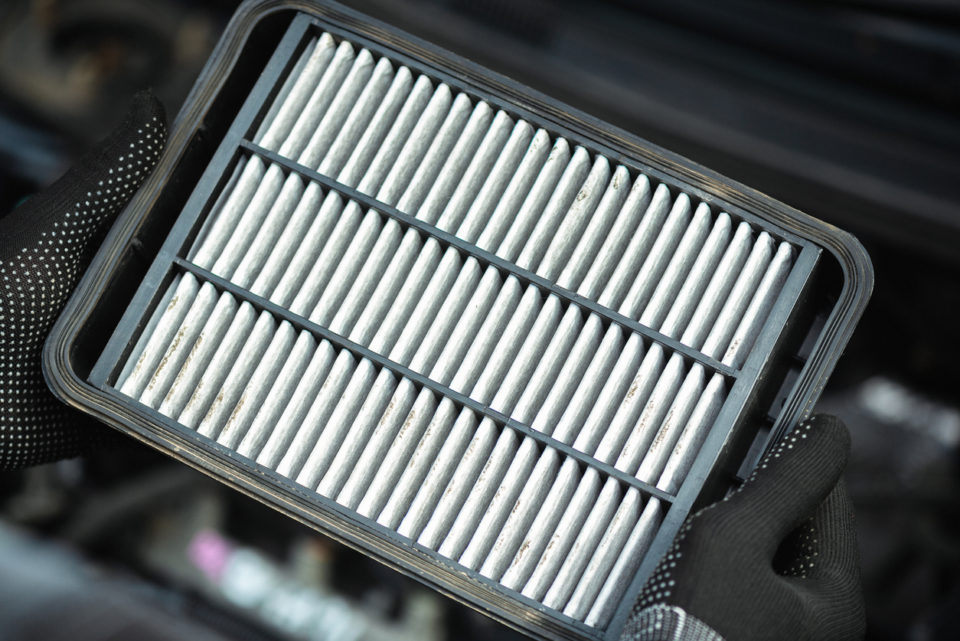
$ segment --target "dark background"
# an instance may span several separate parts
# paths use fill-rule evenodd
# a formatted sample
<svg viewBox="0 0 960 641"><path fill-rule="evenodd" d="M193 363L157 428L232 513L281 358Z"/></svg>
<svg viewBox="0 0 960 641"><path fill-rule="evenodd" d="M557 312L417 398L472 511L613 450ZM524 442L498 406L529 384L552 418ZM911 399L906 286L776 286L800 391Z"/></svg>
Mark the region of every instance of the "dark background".
<svg viewBox="0 0 960 641"><path fill-rule="evenodd" d="M354 7L459 53L857 235L866 246L877 270L874 297L821 401L821 409L839 414L850 426L855 445L847 477L857 506L870 639L956 639L960 601L960 486L957 475L960 411L956 365L960 352L956 315L960 300L960 5L946 0L675 1L417 0L353 0ZM213 529L243 549L258 550L282 568L301 567L303 548L324 571L295 581L321 595L340 595L371 620L400 627L432 624L419 638L506 638L510 632L142 448L134 446L123 457L96 457L0 476L0 516L76 548L119 573L154 587L172 610L223 628L223 618L261 621L240 626L248 638L275 638L280 625L196 574L184 552L195 533ZM16 0L0 5L0 213L50 182L118 122L132 93L151 86L174 116L237 3L230 0ZM186 487L197 489L191 501L176 500Z"/></svg>

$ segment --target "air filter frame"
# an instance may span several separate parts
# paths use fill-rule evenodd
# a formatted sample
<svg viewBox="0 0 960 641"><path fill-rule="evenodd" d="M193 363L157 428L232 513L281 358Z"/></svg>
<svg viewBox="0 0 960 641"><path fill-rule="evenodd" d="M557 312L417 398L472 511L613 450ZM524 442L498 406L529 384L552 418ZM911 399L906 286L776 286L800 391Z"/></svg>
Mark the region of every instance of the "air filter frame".
<svg viewBox="0 0 960 641"><path fill-rule="evenodd" d="M247 1L236 14L181 111L157 169L117 221L49 337L44 353L44 370L52 390L66 402L257 499L519 630L544 639L615 639L641 587L694 505L717 498L729 487L737 469L749 470L761 453L810 411L868 300L874 278L866 252L852 236L470 62L337 4L282 0ZM607 465L602 472L671 504L659 531L609 625L603 630L589 627L472 571L246 458L118 392L110 385L175 272L188 271L282 318L284 309L182 259L239 156L256 154L418 230L542 289L616 322L728 378L728 395L681 489L673 496ZM732 369L674 340L615 313L335 181L250 142L246 137L257 127L310 34L321 30L340 36L547 129L634 171L643 173L794 245L798 250L792 270L745 364ZM435 383L319 326L290 317L297 329L304 329L427 387ZM576 459L590 458L462 395L454 401ZM758 435L753 425L769 428Z"/></svg>

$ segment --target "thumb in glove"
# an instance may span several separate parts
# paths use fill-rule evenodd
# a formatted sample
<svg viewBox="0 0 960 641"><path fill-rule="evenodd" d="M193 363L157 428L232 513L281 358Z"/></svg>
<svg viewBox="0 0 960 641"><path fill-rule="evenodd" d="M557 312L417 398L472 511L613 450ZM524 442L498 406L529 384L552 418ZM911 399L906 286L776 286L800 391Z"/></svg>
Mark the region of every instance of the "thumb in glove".
<svg viewBox="0 0 960 641"><path fill-rule="evenodd" d="M743 486L722 501L697 513L683 526L673 546L654 571L625 626L621 639L648 641L738 641L752 639L779 639L842 640L863 638L865 623L853 513L841 476L848 457L850 442L846 428L836 417L819 415L799 425L766 457Z"/></svg>
<svg viewBox="0 0 960 641"><path fill-rule="evenodd" d="M155 165L166 138L165 114L162 105L150 92L137 93L123 124L47 190L34 196L0 221L0 470L16 469L78 455L88 450L103 434L78 414L55 399L46 386L41 371L41 351L44 340L116 215L123 209Z"/></svg>

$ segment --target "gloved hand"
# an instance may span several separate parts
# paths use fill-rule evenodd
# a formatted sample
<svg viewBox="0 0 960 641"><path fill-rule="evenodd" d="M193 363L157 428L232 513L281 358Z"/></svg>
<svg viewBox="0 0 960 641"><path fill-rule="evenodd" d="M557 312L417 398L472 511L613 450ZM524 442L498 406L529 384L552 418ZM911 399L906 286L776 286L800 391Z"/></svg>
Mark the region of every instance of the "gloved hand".
<svg viewBox="0 0 960 641"><path fill-rule="evenodd" d="M850 447L849 433L839 419L820 414L798 426L785 440L767 455L741 489L692 516L682 528L674 544L649 579L620 637L625 641L741 641L759 639L849 640L864 637L865 621L853 512L842 478Z"/></svg>
<svg viewBox="0 0 960 641"><path fill-rule="evenodd" d="M161 103L146 91L136 96L122 125L47 190L30 198L0 221L0 470L16 469L81 454L110 432L56 400L45 384L41 369L41 349L48 333L111 224L154 167L166 138L165 114Z"/></svg>

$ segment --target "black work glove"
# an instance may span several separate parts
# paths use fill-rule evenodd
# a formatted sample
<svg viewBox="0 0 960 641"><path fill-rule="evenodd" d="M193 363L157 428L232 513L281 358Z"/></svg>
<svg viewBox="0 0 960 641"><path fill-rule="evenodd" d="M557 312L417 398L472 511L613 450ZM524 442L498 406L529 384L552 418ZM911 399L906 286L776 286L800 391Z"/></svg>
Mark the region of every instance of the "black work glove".
<svg viewBox="0 0 960 641"><path fill-rule="evenodd" d="M41 368L41 349L48 333L111 224L155 166L167 134L163 107L150 92L137 94L122 125L47 190L30 198L0 221L0 470L16 469L82 454L107 434L104 429L56 400L45 384Z"/></svg>
<svg viewBox="0 0 960 641"><path fill-rule="evenodd" d="M851 442L844 424L833 416L819 415L799 425L765 458L741 489L694 515L683 526L673 546L648 581L622 633L621 640L644 641L740 641L758 639L846 640L863 638L865 622L853 512L842 477Z"/></svg>

